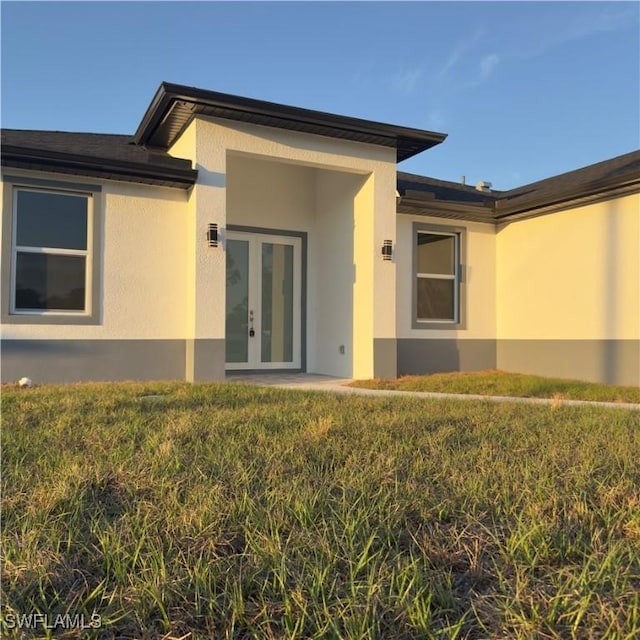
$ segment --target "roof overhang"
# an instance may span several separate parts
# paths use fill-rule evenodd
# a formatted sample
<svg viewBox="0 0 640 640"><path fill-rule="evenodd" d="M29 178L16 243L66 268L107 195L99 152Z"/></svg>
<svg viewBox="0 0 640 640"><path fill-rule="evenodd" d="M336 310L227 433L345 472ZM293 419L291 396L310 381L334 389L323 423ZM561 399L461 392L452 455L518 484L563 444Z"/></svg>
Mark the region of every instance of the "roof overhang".
<svg viewBox="0 0 640 640"><path fill-rule="evenodd" d="M397 213L402 214L428 216L487 223L495 223L493 203L472 203L461 201L445 200L439 200L432 194L424 194L416 195L411 194L397 198Z"/></svg>
<svg viewBox="0 0 640 640"><path fill-rule="evenodd" d="M168 150L194 118L200 116L220 118L318 135L393 148L397 149L397 162L405 160L444 141L446 134L376 122L247 98L169 83L161 83L134 136L134 143Z"/></svg>
<svg viewBox="0 0 640 640"><path fill-rule="evenodd" d="M544 213L550 213L572 207L595 203L601 201L633 194L640 191L640 175L637 171L632 174L621 176L614 176L569 188L559 189L530 196L526 195L517 197L512 199L507 196L497 200L495 207L495 216L496 222L510 221Z"/></svg>
<svg viewBox="0 0 640 640"><path fill-rule="evenodd" d="M190 188L196 182L198 171L188 168L178 168L144 164L111 159L95 158L85 155L65 153L50 150L36 149L9 145L2 145L2 166L7 167L81 175L185 189Z"/></svg>
<svg viewBox="0 0 640 640"><path fill-rule="evenodd" d="M401 214L441 217L489 223L496 225L552 213L627 196L640 192L640 151L635 151L594 165L556 176L509 191L491 191L482 196L483 202L470 202L468 198L469 187L435 179L407 174L399 174L403 183L415 183L414 188L399 189L397 200L397 212Z"/></svg>
<svg viewBox="0 0 640 640"><path fill-rule="evenodd" d="M513 202L497 196L495 200L482 203L473 203L451 200L440 200L435 195L428 192L419 193L409 192L397 198L397 213L402 214L428 216L488 223L495 225L538 216L596 203L633 194L640 192L640 179L636 178L617 183L607 184L601 183L570 191L559 191L532 198L518 198Z"/></svg>

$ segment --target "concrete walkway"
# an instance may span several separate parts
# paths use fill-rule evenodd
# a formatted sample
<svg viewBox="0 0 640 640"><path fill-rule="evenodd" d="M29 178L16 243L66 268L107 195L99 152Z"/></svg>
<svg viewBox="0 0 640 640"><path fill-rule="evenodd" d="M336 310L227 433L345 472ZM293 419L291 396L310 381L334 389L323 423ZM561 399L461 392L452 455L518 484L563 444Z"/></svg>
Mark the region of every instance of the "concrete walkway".
<svg viewBox="0 0 640 640"><path fill-rule="evenodd" d="M479 400L491 402L507 402L554 406L584 406L626 409L640 411L640 404L615 402L600 402L575 400L515 397L507 396L489 396L473 394L457 394L447 393L365 389L345 386L353 380L316 374L303 374L261 373L259 374L235 374L227 375L227 381L289 389L320 391L344 394L354 394L375 397L389 397L400 396L429 399L468 400Z"/></svg>

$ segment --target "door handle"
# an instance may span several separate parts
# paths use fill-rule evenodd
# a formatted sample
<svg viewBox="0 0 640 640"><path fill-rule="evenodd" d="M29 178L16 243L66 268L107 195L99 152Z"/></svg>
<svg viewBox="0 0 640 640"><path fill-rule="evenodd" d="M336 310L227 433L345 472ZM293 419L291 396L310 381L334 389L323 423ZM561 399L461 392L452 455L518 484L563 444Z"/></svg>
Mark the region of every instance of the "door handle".
<svg viewBox="0 0 640 640"><path fill-rule="evenodd" d="M253 310L249 310L249 321L250 325L249 332L249 337L254 337L255 335L255 331L253 325L254 318L254 314Z"/></svg>

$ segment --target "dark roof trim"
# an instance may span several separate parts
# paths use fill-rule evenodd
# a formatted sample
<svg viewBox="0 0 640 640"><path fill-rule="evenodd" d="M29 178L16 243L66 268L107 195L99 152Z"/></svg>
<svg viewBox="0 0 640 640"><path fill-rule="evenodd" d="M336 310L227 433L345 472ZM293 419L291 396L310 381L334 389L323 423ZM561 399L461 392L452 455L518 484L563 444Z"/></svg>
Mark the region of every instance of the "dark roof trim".
<svg viewBox="0 0 640 640"><path fill-rule="evenodd" d="M596 164L507 191L478 192L476 199L482 198L482 202L470 201L474 187L408 174L398 174L400 196L397 208L398 213L461 219L498 224L537 216L595 203L640 192L640 150Z"/></svg>
<svg viewBox="0 0 640 640"><path fill-rule="evenodd" d="M492 191L480 191L473 185L439 179L420 175L399 171L397 172L398 184L398 188L403 196L405 191L413 190L421 191L427 188L437 191L452 191L458 194L465 194L473 200L480 201L487 199L494 200L496 194L502 192Z"/></svg>
<svg viewBox="0 0 640 640"><path fill-rule="evenodd" d="M154 165L146 165L120 160L96 158L85 155L66 153L49 150L35 149L10 145L2 145L2 166L7 167L67 173L155 185L186 189L190 188L195 183L197 176L197 171L192 169L181 169L165 167Z"/></svg>
<svg viewBox="0 0 640 640"><path fill-rule="evenodd" d="M524 207L518 210L511 209L509 213L501 215L496 215L494 219L496 224L505 223L523 219L530 218L562 211L569 209L593 204L638 193L640 193L640 182L637 183L581 195L573 195L565 199L559 199L555 201L544 201L534 207Z"/></svg>
<svg viewBox="0 0 640 640"><path fill-rule="evenodd" d="M135 143L165 149L170 147L194 118L198 115L216 117L365 143L397 148L397 162L411 157L444 141L446 134L371 121L210 91L186 86L163 82L157 91L134 136Z"/></svg>
<svg viewBox="0 0 640 640"><path fill-rule="evenodd" d="M497 199L495 207L497 219L510 218L536 209L553 207L557 208L577 200L587 200L591 198L598 198L610 192L632 193L640 189L640 173L637 168L634 173L612 175L580 185L565 184L547 191L541 189L530 194L511 196L511 192L505 192ZM543 182L535 183L544 186ZM555 177L548 180L552 181Z"/></svg>
<svg viewBox="0 0 640 640"><path fill-rule="evenodd" d="M441 201L436 199L422 198L413 198L405 196L398 199L397 208L397 213L406 214L438 217L489 223L493 224L495 222L493 209L490 205L464 202L446 201Z"/></svg>

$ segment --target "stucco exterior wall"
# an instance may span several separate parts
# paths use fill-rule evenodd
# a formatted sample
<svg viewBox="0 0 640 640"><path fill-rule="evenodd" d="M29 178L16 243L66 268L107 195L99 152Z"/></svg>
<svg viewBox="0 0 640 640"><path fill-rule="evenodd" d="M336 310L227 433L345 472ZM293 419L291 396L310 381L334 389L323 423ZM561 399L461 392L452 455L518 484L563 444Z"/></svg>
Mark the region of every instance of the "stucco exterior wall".
<svg viewBox="0 0 640 640"><path fill-rule="evenodd" d="M640 194L636 194L512 223L499 228L496 239L497 261L497 310L498 366L504 369L622 384L640 384Z"/></svg>
<svg viewBox="0 0 640 640"><path fill-rule="evenodd" d="M185 218L188 195L184 192L166 188L48 173L11 170L7 175L45 181L49 184L100 185L101 190L93 193L94 207L100 209L98 242L92 253L97 254L98 312L91 324L76 324L56 318L53 322L23 323L16 316L10 316L1 328L2 381L10 381L26 375L38 383L134 379L183 379L185 366L185 331L188 308L186 299L187 265L187 238ZM7 300L10 295L8 269L2 280L2 294ZM4 198L3 218L13 215ZM3 251L9 251L10 243L3 237ZM3 193L10 187L3 183Z"/></svg>
<svg viewBox="0 0 640 640"><path fill-rule="evenodd" d="M268 159L230 153L227 158L226 195L226 225L264 231L269 230L307 234L307 264L315 264L316 246L315 230L316 226L316 169L287 162L279 162ZM306 337L306 348L301 353L308 369L315 366L315 354L314 315L310 311L310 300L314 299L315 269L308 268L306 330L302 332Z"/></svg>
<svg viewBox="0 0 640 640"><path fill-rule="evenodd" d="M193 341L195 333L195 298L196 264L195 248L196 236L196 211L197 191L193 187L185 194L186 202L184 209L185 267L185 279L183 284L185 295L185 324L183 337L188 338L187 353L187 359L185 375L188 380L193 368ZM195 160L196 154L196 130L195 123L192 123L182 134L170 150L170 154L178 158ZM194 162L192 167L196 168Z"/></svg>
<svg viewBox="0 0 640 640"><path fill-rule="evenodd" d="M495 278L496 272L495 229L493 225L425 216L415 216L400 214L397 218L397 291L396 315L397 321L397 368L400 375L465 370L478 370L496 368L496 301ZM413 320L414 275L413 271L414 223L464 229L465 255L460 258L464 288L460 313L462 321L459 328L414 328Z"/></svg>
<svg viewBox="0 0 640 640"><path fill-rule="evenodd" d="M310 288L309 303L310 371L351 378L353 370L354 348L354 200L365 178L339 172L318 170L316 177L316 224L310 246L310 258L309 281ZM344 345L344 353L340 352L340 345Z"/></svg>
<svg viewBox="0 0 640 640"><path fill-rule="evenodd" d="M639 313L640 305L640 194L629 196L512 223L499 229L497 235L497 289L499 308L497 331L499 338L609 339L638 339L640 335Z"/></svg>
<svg viewBox="0 0 640 640"><path fill-rule="evenodd" d="M226 188L227 192L226 225L307 232L307 349L307 371L350 377L358 367L374 368L374 317L370 310L374 303L374 198L373 183L367 175L272 160L253 156L229 153L227 160ZM385 328L392 338L395 331L395 319L388 306L384 310ZM388 223L384 232L393 238L396 233L388 233ZM356 298L360 300L360 305L353 304ZM355 238L356 227L361 235ZM388 271L394 268L385 264Z"/></svg>
<svg viewBox="0 0 640 640"><path fill-rule="evenodd" d="M185 296L187 239L184 226L185 220L186 194L179 190L111 181L85 180L75 176L19 172L12 170L10 175L21 175L75 183L86 182L102 185L102 191L93 197L100 199L102 214L101 247L93 248L101 253L100 270L103 297L99 325L58 324L20 324L16 322L2 326L2 339L171 339L184 337L186 301ZM3 216L12 214L3 210Z"/></svg>
<svg viewBox="0 0 640 640"><path fill-rule="evenodd" d="M315 212L316 170L310 167L258 158L251 156L229 154L227 161L226 187L227 191L226 208L226 223L237 225L287 230L310 231L314 224Z"/></svg>
<svg viewBox="0 0 640 640"><path fill-rule="evenodd" d="M308 238L307 305L307 371L368 377L388 361L376 357L376 339L395 339L395 318L393 265L381 267L379 253L383 238L395 240L395 149L223 120L199 118L192 122L170 150L174 156L191 159L199 173L196 185L187 192L118 182L89 180L102 186L95 198L101 204L100 265L101 307L98 321L92 324L11 324L2 328L5 342L14 341L13 361L20 362L34 339L50 342L53 350L72 347L81 354L75 365L79 375L92 377L92 354L128 353L119 341L137 345L131 359L153 359L144 341L172 341L172 359L181 348L180 364L170 370L171 376L197 381L224 378L225 300L225 229L231 225L306 232ZM206 245L207 224L217 222L222 239L219 248ZM99 375L114 376L114 362ZM112 341L105 352L94 341ZM75 375L70 367L64 378Z"/></svg>
<svg viewBox="0 0 640 640"><path fill-rule="evenodd" d="M395 150L289 131L213 119L195 120L172 149L173 154L192 159L199 172L198 181L190 197L193 204L195 270L192 274L194 306L193 340L224 340L225 308L218 302L224 295L225 271L224 250L213 250L197 239L205 236L208 222L216 222L224 233L227 224L309 232L308 309L308 370L330 373L362 368L363 375L374 375L374 339L395 335L395 306L389 303L389 290L393 288L393 277L383 273L382 283L391 285L384 293L374 283L376 267L373 258L384 237L395 238ZM350 353L346 349L346 339L336 344L337 337L328 335L327 327L335 323L336 313L343 314L334 304L321 302L320 296L331 297L326 291L343 291L343 277L336 283L319 271L321 243L334 246L344 239L343 231L349 231L349 225L354 238L350 254L351 266L355 249L362 252L363 267L358 287L353 293L358 311L367 317L366 326L361 322L358 331L361 346ZM339 202L331 204L331 180L343 180L359 187ZM349 222L340 217L334 219L338 226L325 222L350 207ZM362 220L357 231L353 231L354 219ZM338 345L345 343L345 355L339 354ZM325 354L335 352L329 364ZM321 308L312 319L310 310ZM353 333L353 320L348 319ZM344 367L345 356L350 364Z"/></svg>
<svg viewBox="0 0 640 640"><path fill-rule="evenodd" d="M397 312L398 338L460 339L481 339L494 338L496 329L496 237L494 225L424 216L415 216L400 214L398 218L397 283ZM466 307L463 311L465 318L465 325L463 329L418 329L412 328L413 265L412 261L413 245L413 222L444 227L448 226L466 229L466 257L463 266L463 277L466 283Z"/></svg>

